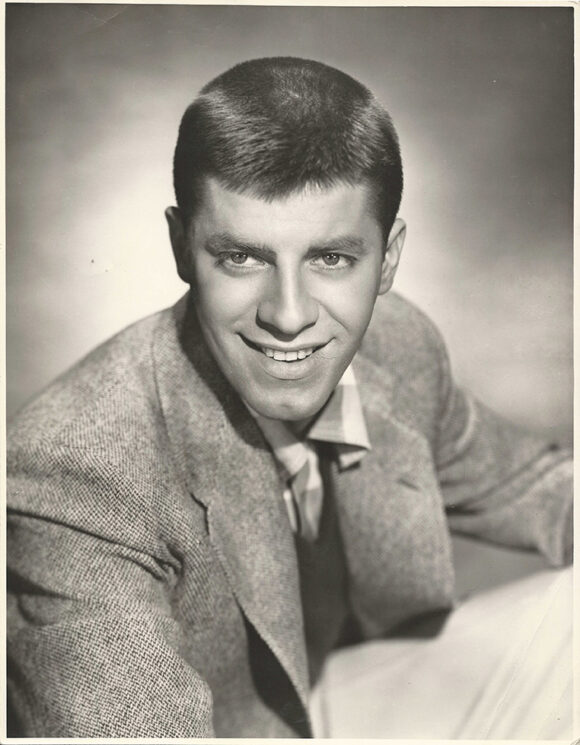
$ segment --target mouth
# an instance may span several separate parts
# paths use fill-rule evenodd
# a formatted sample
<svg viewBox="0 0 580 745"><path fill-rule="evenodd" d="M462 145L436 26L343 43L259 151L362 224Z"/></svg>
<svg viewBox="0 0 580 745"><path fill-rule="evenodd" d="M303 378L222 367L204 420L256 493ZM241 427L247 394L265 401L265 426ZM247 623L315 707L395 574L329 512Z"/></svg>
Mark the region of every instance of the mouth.
<svg viewBox="0 0 580 745"><path fill-rule="evenodd" d="M301 361L310 357L320 349L327 345L326 343L314 346L298 348L293 350L283 350L256 344L245 337L241 336L246 345L255 350L262 353L267 357L274 360L290 364Z"/></svg>

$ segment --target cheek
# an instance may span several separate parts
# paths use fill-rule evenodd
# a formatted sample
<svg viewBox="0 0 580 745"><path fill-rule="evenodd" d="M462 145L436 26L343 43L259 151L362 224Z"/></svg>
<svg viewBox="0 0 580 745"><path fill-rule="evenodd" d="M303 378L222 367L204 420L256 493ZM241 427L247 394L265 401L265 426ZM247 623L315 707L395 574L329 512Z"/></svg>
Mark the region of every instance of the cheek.
<svg viewBox="0 0 580 745"><path fill-rule="evenodd" d="M366 272L345 281L336 283L324 293L322 300L327 310L340 324L354 335L362 335L371 317L378 292L379 280L376 273Z"/></svg>
<svg viewBox="0 0 580 745"><path fill-rule="evenodd" d="M214 326L229 325L239 319L245 319L249 315L255 318L255 310L259 294L259 290L256 283L248 280L234 280L215 271L205 274L199 273L195 289L195 301L198 309L205 318L207 322Z"/></svg>

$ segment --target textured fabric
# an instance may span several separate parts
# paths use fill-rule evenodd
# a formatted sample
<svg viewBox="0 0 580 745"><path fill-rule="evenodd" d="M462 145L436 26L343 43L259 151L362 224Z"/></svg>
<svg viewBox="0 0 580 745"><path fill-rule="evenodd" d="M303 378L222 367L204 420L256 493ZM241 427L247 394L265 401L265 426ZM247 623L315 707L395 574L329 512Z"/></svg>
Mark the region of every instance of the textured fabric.
<svg viewBox="0 0 580 745"><path fill-rule="evenodd" d="M20 734L31 737L131 736L136 737L283 737L308 734L309 679L295 541L282 499L271 499L281 488L276 463L261 431L208 352L190 304L184 299L176 307L133 325L91 353L26 407L9 429L7 517L9 695ZM572 503L571 454L511 426L453 384L444 344L426 317L394 293L380 298L354 368L372 449L358 465L343 470L334 462L329 468L347 569L349 603L364 639L377 638L413 615L454 605L454 582L448 528L506 544L541 551L552 565L561 563L569 549L564 540Z"/></svg>
<svg viewBox="0 0 580 745"><path fill-rule="evenodd" d="M292 529L307 540L314 541L317 535L323 500L323 490L315 441L334 443L337 457L342 468L346 468L360 461L370 446L354 373L350 364L323 409L299 439L284 422L269 419L261 416L248 407L261 429L276 458L285 487L283 495Z"/></svg>

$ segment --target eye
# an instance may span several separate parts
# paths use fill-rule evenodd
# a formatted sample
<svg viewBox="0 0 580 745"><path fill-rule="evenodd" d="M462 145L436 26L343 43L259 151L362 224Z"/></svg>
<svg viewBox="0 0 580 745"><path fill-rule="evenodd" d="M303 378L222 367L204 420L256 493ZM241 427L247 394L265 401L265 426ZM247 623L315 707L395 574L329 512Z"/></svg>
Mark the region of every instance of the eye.
<svg viewBox="0 0 580 745"><path fill-rule="evenodd" d="M236 268L252 268L261 266L265 263L247 253L239 251L222 254L219 258L219 263L225 267Z"/></svg>
<svg viewBox="0 0 580 745"><path fill-rule="evenodd" d="M318 266L323 269L344 269L349 267L354 263L354 259L335 252L326 252L313 259L313 264Z"/></svg>

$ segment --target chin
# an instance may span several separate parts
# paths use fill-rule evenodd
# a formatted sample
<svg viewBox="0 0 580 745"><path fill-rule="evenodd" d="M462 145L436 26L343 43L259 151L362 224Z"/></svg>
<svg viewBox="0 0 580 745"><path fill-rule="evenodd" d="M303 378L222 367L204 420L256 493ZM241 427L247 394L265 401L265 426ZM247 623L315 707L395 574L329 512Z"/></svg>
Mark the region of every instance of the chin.
<svg viewBox="0 0 580 745"><path fill-rule="evenodd" d="M256 401L256 404L251 406L257 413L266 418L282 421L295 422L305 420L317 414L324 405L329 397L321 401L305 402L304 400L293 402L287 401L273 402L264 401L263 399Z"/></svg>

